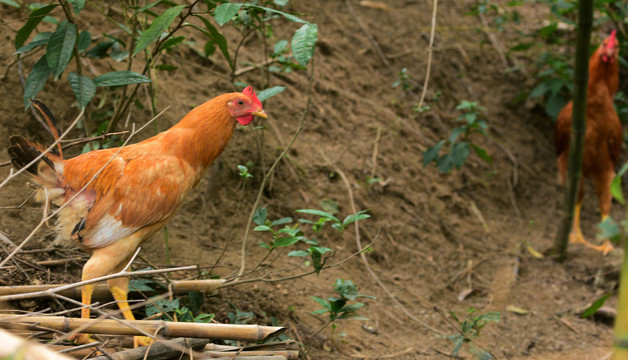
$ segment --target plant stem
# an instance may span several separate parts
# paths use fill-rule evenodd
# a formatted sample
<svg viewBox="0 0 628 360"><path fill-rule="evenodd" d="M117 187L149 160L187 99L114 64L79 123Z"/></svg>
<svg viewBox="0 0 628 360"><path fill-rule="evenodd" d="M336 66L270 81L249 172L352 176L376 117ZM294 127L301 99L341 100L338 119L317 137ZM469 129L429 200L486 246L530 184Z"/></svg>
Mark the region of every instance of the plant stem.
<svg viewBox="0 0 628 360"><path fill-rule="evenodd" d="M561 262L565 259L569 236L573 221L573 214L581 176L582 161L586 126L586 116L589 48L592 23L593 0L584 0L579 2L578 17L578 24L575 71L575 86L573 104L572 121L567 172L567 183L565 191L560 223L557 235L554 241L553 253L557 255L557 261Z"/></svg>

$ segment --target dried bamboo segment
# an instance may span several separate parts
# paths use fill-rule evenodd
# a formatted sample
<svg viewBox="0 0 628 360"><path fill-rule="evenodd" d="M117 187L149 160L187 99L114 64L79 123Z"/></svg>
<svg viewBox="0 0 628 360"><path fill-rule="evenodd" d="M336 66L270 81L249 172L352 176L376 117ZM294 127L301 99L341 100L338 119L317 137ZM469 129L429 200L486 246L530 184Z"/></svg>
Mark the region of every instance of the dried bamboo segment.
<svg viewBox="0 0 628 360"><path fill-rule="evenodd" d="M149 346L146 346L128 350L121 351L116 353L110 353L109 356L104 355L91 358L91 360L140 360L144 359L159 360L177 357L186 350L189 352L189 349L198 350L203 348L210 341L206 339L192 339L178 338L173 340L159 341L155 342ZM148 354L145 353L148 349Z"/></svg>
<svg viewBox="0 0 628 360"><path fill-rule="evenodd" d="M244 341L256 342L265 340L283 332L287 328L252 325L218 324L170 322L150 320L128 320L121 322L114 320L72 318L57 316L34 316L26 317L18 315L0 315L0 327L29 328L37 325L67 332L88 325L83 331L89 333L117 335L144 335L130 326L132 326L152 334L157 332L166 337L186 337Z"/></svg>
<svg viewBox="0 0 628 360"><path fill-rule="evenodd" d="M223 279L209 279L205 280L173 280L171 283L172 288L175 295L184 294L190 291L209 292L214 291L224 284L227 281Z"/></svg>
<svg viewBox="0 0 628 360"><path fill-rule="evenodd" d="M28 360L72 360L72 358L56 353L39 344L31 342L11 334L5 331L0 330L0 351L0 358L3 359L12 359L10 358Z"/></svg>
<svg viewBox="0 0 628 360"><path fill-rule="evenodd" d="M269 356L282 356L288 360L295 360L299 358L299 351L293 350L275 350L273 351L212 351L208 351L202 352L210 358L214 359L226 357L233 358L237 359L243 356L264 356L265 358Z"/></svg>
<svg viewBox="0 0 628 360"><path fill-rule="evenodd" d="M212 279L208 280L175 280L171 282L174 295L183 295L191 291L211 292L219 288L226 280L221 279ZM33 285L11 286L6 286L0 287L0 296L22 294L44 291L61 286L66 286L70 284L45 284L43 285ZM107 284L96 284L92 298L93 300L111 300L112 296L108 289ZM58 294L75 299L81 299L81 288L77 287L60 291Z"/></svg>
<svg viewBox="0 0 628 360"><path fill-rule="evenodd" d="M229 356L217 358L203 358L201 359L223 360L287 360L286 357L280 355L262 356L235 356L231 355L233 356Z"/></svg>

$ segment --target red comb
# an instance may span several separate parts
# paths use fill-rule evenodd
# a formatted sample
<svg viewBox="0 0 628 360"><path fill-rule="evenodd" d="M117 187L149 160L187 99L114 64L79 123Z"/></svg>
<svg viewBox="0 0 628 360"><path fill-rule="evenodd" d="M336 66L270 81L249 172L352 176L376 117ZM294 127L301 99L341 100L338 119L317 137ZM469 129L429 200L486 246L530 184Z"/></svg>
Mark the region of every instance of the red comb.
<svg viewBox="0 0 628 360"><path fill-rule="evenodd" d="M248 86L241 92L244 94L248 96L254 105L261 109L262 108L262 104L260 100L258 98L255 92L252 87L253 86Z"/></svg>
<svg viewBox="0 0 628 360"><path fill-rule="evenodd" d="M616 30L612 30L612 31L609 37L611 43L612 42L614 44L616 37Z"/></svg>

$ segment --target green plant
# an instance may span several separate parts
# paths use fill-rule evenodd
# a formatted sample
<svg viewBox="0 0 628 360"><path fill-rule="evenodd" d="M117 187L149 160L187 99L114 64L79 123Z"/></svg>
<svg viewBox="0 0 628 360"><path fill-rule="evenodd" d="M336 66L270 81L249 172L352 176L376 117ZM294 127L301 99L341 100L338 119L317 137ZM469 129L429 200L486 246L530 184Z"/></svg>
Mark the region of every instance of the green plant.
<svg viewBox="0 0 628 360"><path fill-rule="evenodd" d="M401 70L397 74L399 80L395 81L391 87L395 88L400 86L403 91L406 92L412 91L414 88L409 80L410 78L406 67Z"/></svg>
<svg viewBox="0 0 628 360"><path fill-rule="evenodd" d="M477 311L473 308L467 309L468 314L466 319L462 320L452 311L450 311L451 317L458 323L461 328L460 332L446 337L449 340L454 341L454 347L451 352L451 357L457 357L463 345L468 343L468 349L469 353L478 358L484 360L488 360L493 358L493 356L473 343L474 340L480 337L480 334L483 327L492 322L496 322L500 321L501 314L498 312L488 312L484 314L477 314Z"/></svg>
<svg viewBox="0 0 628 360"><path fill-rule="evenodd" d="M376 299L375 297L367 295L359 294L357 288L351 280L347 280L337 279L333 287L338 296L329 297L325 299L314 296L310 297L324 308L315 311L311 314L316 315L328 314L328 321L318 332L331 323L334 330L336 325L332 323L338 320L343 320L347 319L354 320L368 320L367 318L357 314L357 311L365 305L360 302L354 302L358 298Z"/></svg>
<svg viewBox="0 0 628 360"><path fill-rule="evenodd" d="M306 237L303 230L299 224L310 224L312 231L316 234L320 233L324 228L325 224L331 222L331 226L341 236L346 226L354 222L366 219L370 217L366 210L353 214L349 215L342 221L330 213L322 210L310 209L304 209L296 210L295 213L299 213L313 215L317 215L318 219L315 221L303 218L298 219L298 223L291 226L286 225L293 222L292 217L286 217L272 221L267 218L267 212L266 208L258 208L254 215L253 220L257 225L253 231L268 232L272 235L272 240L268 243L259 241L259 245L268 250L272 251L277 248L290 246L302 242L310 246L304 250L295 250L288 253L288 256L301 257L310 257L315 273L319 274L324 265L327 258L333 254L333 250L327 247L321 246L317 240L311 237ZM283 227L277 230L276 227L283 225ZM324 255L330 253L330 255Z"/></svg>
<svg viewBox="0 0 628 360"><path fill-rule="evenodd" d="M192 322L207 323L211 321L215 315L201 312L204 299L203 293L193 291L189 291L186 297L170 299L148 299L148 303L145 308L145 313L147 317L160 315L157 317L162 320L171 321L175 320L181 322Z"/></svg>
<svg viewBox="0 0 628 360"><path fill-rule="evenodd" d="M247 166L243 165L237 165L238 171L239 171L239 175L242 180L245 180L253 177L253 175L249 173L249 170Z"/></svg>
<svg viewBox="0 0 628 360"><path fill-rule="evenodd" d="M477 133L488 137L486 130L488 127L486 120L482 119L479 112L485 110L476 102L462 101L455 109L462 110L463 114L458 117L455 121L462 124L453 129L449 137L438 142L423 153L423 165L424 167L433 162L441 173L449 173L453 167L460 169L464 164L469 154L471 148L483 160L492 165L492 157L487 153L485 149L471 142L470 138L472 134ZM449 146L449 151L444 154L439 156L440 151L447 143Z"/></svg>

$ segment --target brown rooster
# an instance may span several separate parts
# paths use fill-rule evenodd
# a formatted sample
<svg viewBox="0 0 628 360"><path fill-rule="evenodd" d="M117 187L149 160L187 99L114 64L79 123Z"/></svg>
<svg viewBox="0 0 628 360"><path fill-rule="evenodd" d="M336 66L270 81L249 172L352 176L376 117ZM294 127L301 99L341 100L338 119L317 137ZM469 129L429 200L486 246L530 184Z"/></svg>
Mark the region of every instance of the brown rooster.
<svg viewBox="0 0 628 360"><path fill-rule="evenodd" d="M128 146L94 151L66 160L55 154L48 153L38 163L27 168L25 174L43 187L52 203L64 207L60 210L57 224L58 240L74 240L92 256L83 267L82 280L88 280L121 271L141 244L159 230L169 221L184 198L199 182L211 163L223 150L231 138L236 121L246 126L257 116L267 118L260 101L250 86L242 91L220 95L190 111L180 122L168 130L139 143ZM13 136L8 150L15 168L21 169L41 154L44 148L18 136ZM109 288L125 318L129 320L135 319L127 303L128 278L117 278L108 281ZM82 286L82 303L90 305L94 285ZM134 346L145 345L150 342L150 338L134 337ZM79 334L75 339L82 343L93 341L88 334ZM90 318L90 309L83 306L81 318Z"/></svg>
<svg viewBox="0 0 628 360"><path fill-rule="evenodd" d="M609 216L611 204L610 184L615 175L615 170L622 147L622 130L619 118L613 106L613 98L618 89L619 81L618 52L619 44L614 30L604 41L590 58L589 65L589 75L587 93L586 129L582 165L582 171L583 177L579 185L579 192L575 210L573 228L569 238L571 243L582 243L605 254L611 251L613 247L607 238L602 245L596 246L586 241L583 236L580 227L580 212L584 194L584 178L592 179L596 190L600 212L603 220ZM572 114L573 102L569 102L561 111L558 116L555 128L555 143L559 173L563 184L565 182L568 159Z"/></svg>

